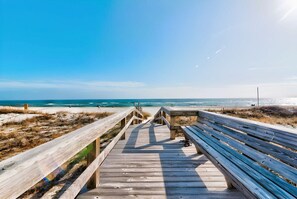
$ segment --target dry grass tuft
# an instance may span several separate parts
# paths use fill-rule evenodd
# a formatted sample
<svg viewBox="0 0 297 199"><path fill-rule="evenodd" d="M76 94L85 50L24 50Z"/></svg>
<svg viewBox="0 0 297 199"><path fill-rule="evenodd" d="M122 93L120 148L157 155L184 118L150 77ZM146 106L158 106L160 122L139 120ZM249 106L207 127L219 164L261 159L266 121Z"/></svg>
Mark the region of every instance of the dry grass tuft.
<svg viewBox="0 0 297 199"><path fill-rule="evenodd" d="M19 114L40 114L40 112L31 110L25 110L17 108L0 108L0 114L8 114L12 113Z"/></svg>
<svg viewBox="0 0 297 199"><path fill-rule="evenodd" d="M42 114L38 116L18 122L10 122L3 124L0 128L0 161L8 158L26 150L30 149L68 133L84 126L98 120L110 115L110 113L75 113L59 112L54 114Z"/></svg>
<svg viewBox="0 0 297 199"><path fill-rule="evenodd" d="M144 119L148 119L151 115L150 113L143 111L142 110L142 114L144 118Z"/></svg>

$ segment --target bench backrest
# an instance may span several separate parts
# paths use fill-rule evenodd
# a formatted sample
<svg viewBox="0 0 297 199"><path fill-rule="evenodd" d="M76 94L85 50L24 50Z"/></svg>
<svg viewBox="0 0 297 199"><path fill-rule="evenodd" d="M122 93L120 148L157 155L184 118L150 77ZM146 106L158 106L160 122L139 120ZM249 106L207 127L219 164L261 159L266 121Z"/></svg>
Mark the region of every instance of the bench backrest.
<svg viewBox="0 0 297 199"><path fill-rule="evenodd" d="M278 185L289 192L295 194L297 190L296 186L297 180L297 131L293 129L289 129L265 124L218 114L202 111L198 113L200 118L195 126L191 127L199 131L199 129L206 132L215 138L227 144L228 147L235 149L246 156L253 161L262 166L273 175L275 175L275 179Z"/></svg>
<svg viewBox="0 0 297 199"><path fill-rule="evenodd" d="M219 114L202 111L198 112L200 118L205 118L227 126L233 128L244 131L250 135L254 136L267 141L281 145L284 147L294 149L292 150L297 150L297 131L292 129L280 127L275 127L277 126L261 123L259 122L236 118Z"/></svg>

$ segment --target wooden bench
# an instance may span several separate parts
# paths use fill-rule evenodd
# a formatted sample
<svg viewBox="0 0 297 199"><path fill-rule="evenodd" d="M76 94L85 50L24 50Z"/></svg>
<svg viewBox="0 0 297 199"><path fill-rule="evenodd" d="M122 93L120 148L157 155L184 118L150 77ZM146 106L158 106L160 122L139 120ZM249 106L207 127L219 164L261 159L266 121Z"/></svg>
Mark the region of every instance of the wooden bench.
<svg viewBox="0 0 297 199"><path fill-rule="evenodd" d="M199 153L200 151L211 160L224 174L229 188L233 186L239 190L248 198L297 198L297 189L296 185L297 181L297 131L286 128L277 127L270 125L213 113L202 111L198 111L198 121L195 125L189 126L182 126L185 136L194 143Z"/></svg>

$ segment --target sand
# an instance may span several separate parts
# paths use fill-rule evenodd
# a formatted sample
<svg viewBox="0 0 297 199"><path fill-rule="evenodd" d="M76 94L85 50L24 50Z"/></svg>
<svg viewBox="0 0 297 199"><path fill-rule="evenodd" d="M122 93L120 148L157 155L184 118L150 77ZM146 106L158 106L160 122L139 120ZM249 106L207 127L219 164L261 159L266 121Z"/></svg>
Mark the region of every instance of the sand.
<svg viewBox="0 0 297 199"><path fill-rule="evenodd" d="M38 116L38 114L19 114L11 113L9 114L0 114L0 125L1 125L8 122L20 122L26 119L32 118Z"/></svg>
<svg viewBox="0 0 297 199"><path fill-rule="evenodd" d="M30 110L41 111L39 112L48 113L54 113L62 111L74 113L85 112L108 112L115 113L127 110L130 107L99 107L101 108L93 107L70 107L72 108L66 107L31 107ZM161 108L159 107L144 107L143 109L144 111L149 113L152 115L153 115Z"/></svg>
<svg viewBox="0 0 297 199"><path fill-rule="evenodd" d="M39 112L53 114L53 113L62 112L78 113L85 112L89 113L92 112L97 112L101 113L104 112L115 113L127 110L130 107L103 107L99 108L95 107L70 107L72 108L66 107L30 107L29 110L37 111ZM9 114L0 114L0 125L4 124L5 123L15 121L19 122L23 120L37 116L36 114L17 114L11 113ZM155 114L160 108L161 107L145 107L144 106L143 111L150 113L152 118ZM10 108L12 107L5 107L1 106L0 108ZM20 108L18 109L22 109L24 108ZM17 108L15 107L14 107L13 108Z"/></svg>

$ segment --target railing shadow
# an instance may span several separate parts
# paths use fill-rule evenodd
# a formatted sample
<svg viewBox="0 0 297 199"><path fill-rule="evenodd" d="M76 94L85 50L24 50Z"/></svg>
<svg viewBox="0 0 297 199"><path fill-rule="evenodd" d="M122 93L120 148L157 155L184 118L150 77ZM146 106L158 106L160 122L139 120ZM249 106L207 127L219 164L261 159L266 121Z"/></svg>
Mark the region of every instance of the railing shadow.
<svg viewBox="0 0 297 199"><path fill-rule="evenodd" d="M161 133L165 133L169 136L169 130L157 132L154 130L157 128L163 128L162 125L149 122L149 123L140 125L133 129L127 141L122 153L131 153L131 149L138 149L137 153L151 153L158 154L160 162L162 173L159 177L162 177L162 183L164 183L165 192L166 196L175 195L186 195L190 194L197 195L203 193L202 189L208 193L219 194L219 192L207 191L207 187L202 178L198 173L196 169L208 161L203 155L193 154L186 154L183 150L183 143L177 141L173 141L169 139L158 140L157 134ZM140 145L139 143L137 144L138 139L141 139L142 136L148 136L149 143ZM163 149L147 149L152 146L159 146ZM148 135L141 135L147 133L148 128Z"/></svg>

